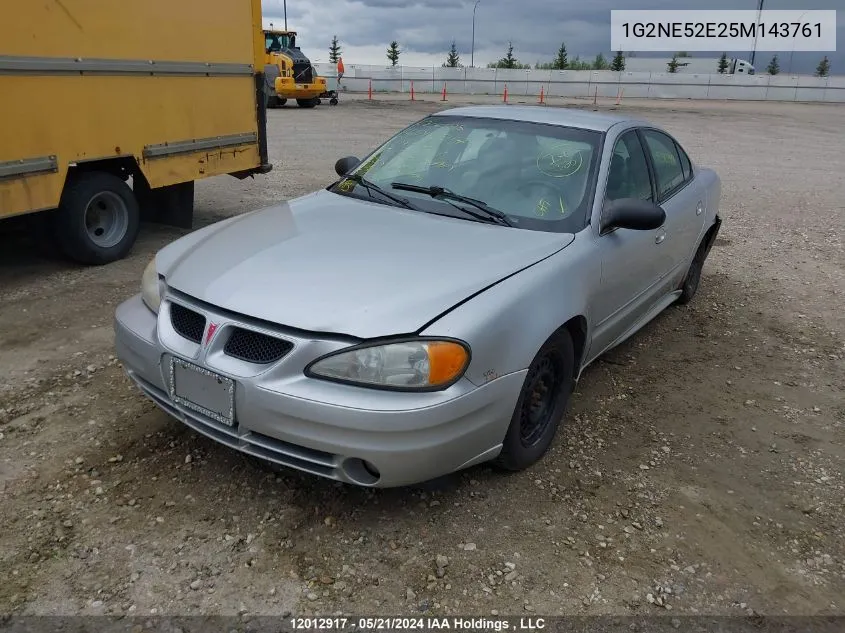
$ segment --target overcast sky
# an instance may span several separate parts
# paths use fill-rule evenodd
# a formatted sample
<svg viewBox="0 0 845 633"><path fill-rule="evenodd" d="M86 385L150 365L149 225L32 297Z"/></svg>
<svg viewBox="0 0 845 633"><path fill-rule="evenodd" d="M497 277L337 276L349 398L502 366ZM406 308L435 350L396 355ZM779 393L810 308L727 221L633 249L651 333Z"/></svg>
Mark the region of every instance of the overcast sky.
<svg viewBox="0 0 845 633"><path fill-rule="evenodd" d="M297 31L300 46L313 62L328 62L328 47L334 34L339 37L345 64L387 64L386 49L392 38L400 43L400 65L440 66L454 38L464 65L470 65L473 0L287 0L288 28ZM515 56L524 64L550 60L563 40L571 57L592 58L599 52L610 55L610 9L757 9L757 0L503 0L480 0L476 13L475 36L475 66L483 66L504 56L509 39L513 42ZM833 74L845 74L845 5L842 0L765 0L764 9L837 9L837 52L828 52ZM277 28L284 25L283 0L262 0L265 26L272 21ZM824 53L796 53L793 62L793 72L812 72ZM755 67L764 69L774 52L757 52ZM779 54L782 72L787 70L788 50ZM750 51L728 51L729 55L750 59ZM720 52L692 54L696 56L716 57Z"/></svg>

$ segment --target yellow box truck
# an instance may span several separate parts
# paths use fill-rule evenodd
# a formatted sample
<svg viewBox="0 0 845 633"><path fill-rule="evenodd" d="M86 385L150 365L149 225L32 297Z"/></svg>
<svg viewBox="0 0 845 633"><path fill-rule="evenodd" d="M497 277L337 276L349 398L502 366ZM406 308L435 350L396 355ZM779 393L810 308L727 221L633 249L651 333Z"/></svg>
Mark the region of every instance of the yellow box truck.
<svg viewBox="0 0 845 633"><path fill-rule="evenodd" d="M68 257L87 264L103 264L125 257L136 238L142 219L191 228L195 180L225 174L240 178L269 171L264 90L264 43L260 0L145 0L141 2L109 2L102 0L5 0L0 28L0 219L35 213L45 232Z"/></svg>

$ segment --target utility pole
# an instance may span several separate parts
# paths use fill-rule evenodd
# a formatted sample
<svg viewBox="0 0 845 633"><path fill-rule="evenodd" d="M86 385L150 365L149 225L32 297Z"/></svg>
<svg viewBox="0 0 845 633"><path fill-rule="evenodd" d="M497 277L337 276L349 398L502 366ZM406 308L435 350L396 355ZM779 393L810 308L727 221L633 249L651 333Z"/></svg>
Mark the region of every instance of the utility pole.
<svg viewBox="0 0 845 633"><path fill-rule="evenodd" d="M476 0L473 10L472 31L472 37L471 60L471 67L475 68L474 67L474 50L475 28L475 22L476 10L480 0Z"/></svg>
<svg viewBox="0 0 845 633"><path fill-rule="evenodd" d="M284 0L283 7L284 5L284 13L285 31L289 30L288 29L287 18L286 4L286 0Z"/></svg>
<svg viewBox="0 0 845 633"><path fill-rule="evenodd" d="M758 32L757 27L755 27L755 34L754 47L752 51L751 56L750 63L752 67L754 66L756 51ZM764 0L759 0L758 7L757 20L758 24L759 24L763 7Z"/></svg>

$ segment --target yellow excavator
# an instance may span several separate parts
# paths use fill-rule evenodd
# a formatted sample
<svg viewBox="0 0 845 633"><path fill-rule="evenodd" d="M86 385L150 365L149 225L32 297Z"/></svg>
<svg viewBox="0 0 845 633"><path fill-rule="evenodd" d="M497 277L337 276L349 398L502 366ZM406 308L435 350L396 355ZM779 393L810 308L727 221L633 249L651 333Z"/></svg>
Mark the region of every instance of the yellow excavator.
<svg viewBox="0 0 845 633"><path fill-rule="evenodd" d="M290 99L295 99L299 107L312 108L319 104L321 97L328 97L333 105L337 104L337 96L334 91L328 91L325 77L318 76L309 59L296 44L296 31L274 29L271 23L270 28L263 31L265 40L265 90L267 97L267 107L272 108L281 107Z"/></svg>

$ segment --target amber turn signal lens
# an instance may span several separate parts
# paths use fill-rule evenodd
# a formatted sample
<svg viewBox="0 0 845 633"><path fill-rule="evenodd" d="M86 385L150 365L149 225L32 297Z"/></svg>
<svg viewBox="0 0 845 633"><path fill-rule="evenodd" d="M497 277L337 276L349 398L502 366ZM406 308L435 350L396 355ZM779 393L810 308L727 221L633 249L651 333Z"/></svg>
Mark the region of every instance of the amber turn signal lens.
<svg viewBox="0 0 845 633"><path fill-rule="evenodd" d="M468 360L467 350L459 344L447 341L434 341L426 344L429 363L429 385L434 386L452 381L464 370Z"/></svg>

